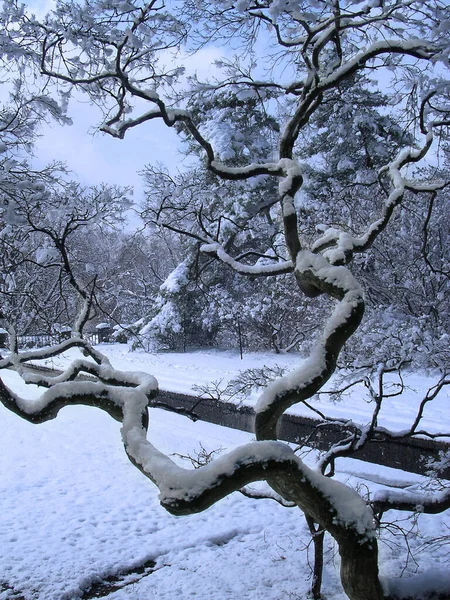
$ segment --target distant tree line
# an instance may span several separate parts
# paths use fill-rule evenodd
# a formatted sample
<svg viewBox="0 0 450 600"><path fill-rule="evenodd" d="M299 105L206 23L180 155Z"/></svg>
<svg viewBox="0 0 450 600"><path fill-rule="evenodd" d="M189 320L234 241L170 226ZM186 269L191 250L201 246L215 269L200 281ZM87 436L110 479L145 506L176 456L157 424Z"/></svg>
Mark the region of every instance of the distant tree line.
<svg viewBox="0 0 450 600"><path fill-rule="evenodd" d="M2 177L15 186L13 198L6 185L3 189L3 216L0 237L0 296L4 322L19 335L55 332L60 326L71 326L80 308L80 288L91 298L88 329L105 320L116 326L117 338L148 350L181 350L209 346L261 350L307 352L325 320L330 301L318 297L313 310L288 273L274 278L245 277L200 250L203 231L219 231L218 236L227 236L227 249L237 255L267 262L286 253L275 216L277 191L266 177L255 186L229 184L197 168L175 176L148 166L145 173L146 193L143 206L136 206L147 229L132 231L124 228L131 190L110 186L83 188L69 179L64 165L56 164L36 173L26 161L17 161L4 152ZM354 272L366 287L366 315L358 331L344 349L340 361L348 367L388 360L416 366L441 367L449 364L450 300L450 214L449 191L446 187L430 197L427 203L411 192L385 232L354 264ZM332 226L357 230L377 201L371 181L376 179L380 164L370 157L380 135L402 141L402 131L391 117L381 116L374 108L386 106L381 97L340 97L341 110L333 117L322 115L334 126L324 131L318 118L317 169L310 170L301 202L305 236L314 235L314 227L308 216L322 210L332 212ZM328 140L340 129L342 141L355 138L355 126L365 135L364 155L348 145L333 147ZM356 105L361 112L360 120L347 120L345 107ZM449 149L445 145L442 172L450 168ZM251 123L253 106L245 106ZM262 211L259 198L263 197L267 206ZM264 251L262 239L272 240ZM13 179L21 176L19 191ZM351 185L357 174L361 182ZM438 168L427 168L436 176ZM9 110L4 106L4 120Z"/></svg>

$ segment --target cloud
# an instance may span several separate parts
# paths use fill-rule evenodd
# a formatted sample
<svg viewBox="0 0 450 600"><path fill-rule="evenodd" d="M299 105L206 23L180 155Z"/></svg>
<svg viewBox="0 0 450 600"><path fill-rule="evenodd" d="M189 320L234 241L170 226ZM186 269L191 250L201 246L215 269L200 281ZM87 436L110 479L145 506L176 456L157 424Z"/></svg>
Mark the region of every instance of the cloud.
<svg viewBox="0 0 450 600"><path fill-rule="evenodd" d="M124 140L118 140L100 132L92 134L92 126L96 116L91 105L77 103L71 113L74 125L62 127L55 124L46 124L41 131L41 136L37 142L35 152L35 165L40 168L54 160L65 162L80 182L87 185L97 184L103 182L122 185L132 185L139 189L141 182L138 172L142 170L146 164L160 162L166 163L169 167L174 166L181 158L177 151L178 140L175 132L158 122L148 123L128 132Z"/></svg>
<svg viewBox="0 0 450 600"><path fill-rule="evenodd" d="M216 47L206 47L201 49L193 55L184 55L181 61L185 66L187 74L192 74L196 73L200 79L206 79L218 73L218 69L215 65L215 61L225 57L223 49Z"/></svg>
<svg viewBox="0 0 450 600"><path fill-rule="evenodd" d="M75 92L69 106L69 115L73 121L73 126L61 127L54 123L46 123L41 129L41 135L36 145L36 163L39 168L54 160L65 162L81 182L87 185L103 182L124 185L134 185L138 195L142 188L142 182L138 174L147 164L164 163L170 170L179 167L184 157L179 153L180 141L174 130L165 126L161 120L153 120L128 131L124 140L118 140L95 130L102 119L101 111L90 102L86 102L84 95ZM197 73L200 78L210 77L217 69L213 62L224 54L219 48L212 47L202 49L194 55L185 54L177 59L177 64L185 64L187 74ZM174 61L174 57L167 54L167 64Z"/></svg>

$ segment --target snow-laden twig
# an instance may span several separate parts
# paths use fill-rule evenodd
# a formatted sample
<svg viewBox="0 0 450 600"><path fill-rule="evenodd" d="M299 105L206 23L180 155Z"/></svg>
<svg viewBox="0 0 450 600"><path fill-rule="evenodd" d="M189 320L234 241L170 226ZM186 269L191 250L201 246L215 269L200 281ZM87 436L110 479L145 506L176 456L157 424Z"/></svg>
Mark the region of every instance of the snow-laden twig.
<svg viewBox="0 0 450 600"><path fill-rule="evenodd" d="M35 360L42 360L57 356L72 348L77 347L86 352L98 364L109 364L109 359L103 354L89 344L85 339L75 337L64 341L56 345L32 350L15 353L11 353L0 360L0 369L13 367L17 364L21 365L24 363Z"/></svg>
<svg viewBox="0 0 450 600"><path fill-rule="evenodd" d="M330 295L338 300L338 304L326 323L322 336L313 349L309 357L300 368L282 377L269 385L259 399L256 408L256 432L259 439L274 439L279 418L293 404L309 399L320 389L333 373L341 347L359 324L364 310L363 294L360 286L347 268L333 266L323 257L308 251L303 251L298 254L295 272L297 279L311 283L320 290Z"/></svg>
<svg viewBox="0 0 450 600"><path fill-rule="evenodd" d="M292 272L293 268L293 263L290 261L267 263L251 265L245 264L234 259L229 255L219 243L211 243L207 244L203 244L199 249L204 253L216 257L223 262L242 275L261 276L273 276L282 274Z"/></svg>
<svg viewBox="0 0 450 600"><path fill-rule="evenodd" d="M394 160L380 169L380 175L386 173L391 181L392 188L383 206L381 215L378 219L371 223L364 234L358 237L335 228L330 228L312 245L312 250L317 253L321 252L333 264L343 264L348 263L356 252L363 252L371 246L380 233L384 231L390 221L396 207L400 205L407 190L415 192L435 192L445 187L447 182L439 181L431 183L421 183L407 179L402 173L402 168L410 164L418 162L429 152L434 139L432 126L430 126L424 145L418 149L407 148L400 151Z"/></svg>

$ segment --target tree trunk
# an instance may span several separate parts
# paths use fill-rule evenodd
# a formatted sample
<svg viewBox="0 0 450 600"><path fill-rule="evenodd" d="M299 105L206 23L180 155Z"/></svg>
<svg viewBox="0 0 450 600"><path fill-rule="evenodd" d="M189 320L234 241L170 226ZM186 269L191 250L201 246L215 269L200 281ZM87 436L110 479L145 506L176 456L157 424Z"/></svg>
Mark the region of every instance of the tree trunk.
<svg viewBox="0 0 450 600"><path fill-rule="evenodd" d="M375 539L363 544L358 544L353 540L348 540L342 539L338 541L341 560L341 582L345 592L350 600L384 600L384 594L379 580L378 571L378 552L377 543Z"/></svg>
<svg viewBox="0 0 450 600"><path fill-rule="evenodd" d="M279 494L288 500L295 502L309 520L318 524L322 530L328 531L338 544L341 561L341 582L345 593L350 600L385 600L382 588L379 580L378 563L378 549L377 540L373 531L361 532L351 524L339 519L335 509L324 497L319 489L312 485L307 490L303 489L305 482L288 474L287 476L278 475L267 480L270 486Z"/></svg>
<svg viewBox="0 0 450 600"><path fill-rule="evenodd" d="M323 572L324 561L323 557L324 549L324 536L325 532L317 523L317 526L311 516L305 515L306 521L311 534L314 547L314 558L313 577L311 587L311 591L313 600L319 600L322 598L321 591Z"/></svg>

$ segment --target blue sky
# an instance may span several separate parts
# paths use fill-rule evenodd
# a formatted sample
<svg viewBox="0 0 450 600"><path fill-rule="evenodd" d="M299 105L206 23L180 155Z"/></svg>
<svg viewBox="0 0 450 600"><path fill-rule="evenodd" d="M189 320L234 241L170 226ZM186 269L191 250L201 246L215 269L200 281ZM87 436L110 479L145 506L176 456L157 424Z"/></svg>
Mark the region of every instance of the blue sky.
<svg viewBox="0 0 450 600"><path fill-rule="evenodd" d="M142 192L142 180L138 173L148 164L162 163L171 170L182 169L187 160L179 151L180 146L177 134L161 122L155 120L128 131L124 140L119 140L98 131L101 120L100 110L89 102L85 96L76 93L69 105L69 115L73 121L73 125L62 127L55 123L49 122L42 125L35 152L35 165L41 167L55 160L64 161L73 173L73 177L86 185L104 182L122 185L133 185L135 189L135 199L138 200ZM207 77L214 68L213 61L223 55L223 51L216 48L204 48L195 57L187 56L184 62L189 73L198 72L201 77ZM29 0L27 3L31 11L42 18L54 5L54 0Z"/></svg>
<svg viewBox="0 0 450 600"><path fill-rule="evenodd" d="M97 184L103 182L115 184L136 186L136 192L139 193L141 182L138 173L146 164L158 162L164 163L170 168L175 168L183 158L177 149L179 145L176 133L159 122L148 123L128 132L125 140L118 140L96 130L101 118L100 113L92 105L85 102L73 101L69 107L69 114L73 121L72 125L63 127L54 122L47 123L40 128L41 137L37 141L35 152L37 166L42 166L54 160L59 160L65 162L82 184Z"/></svg>

